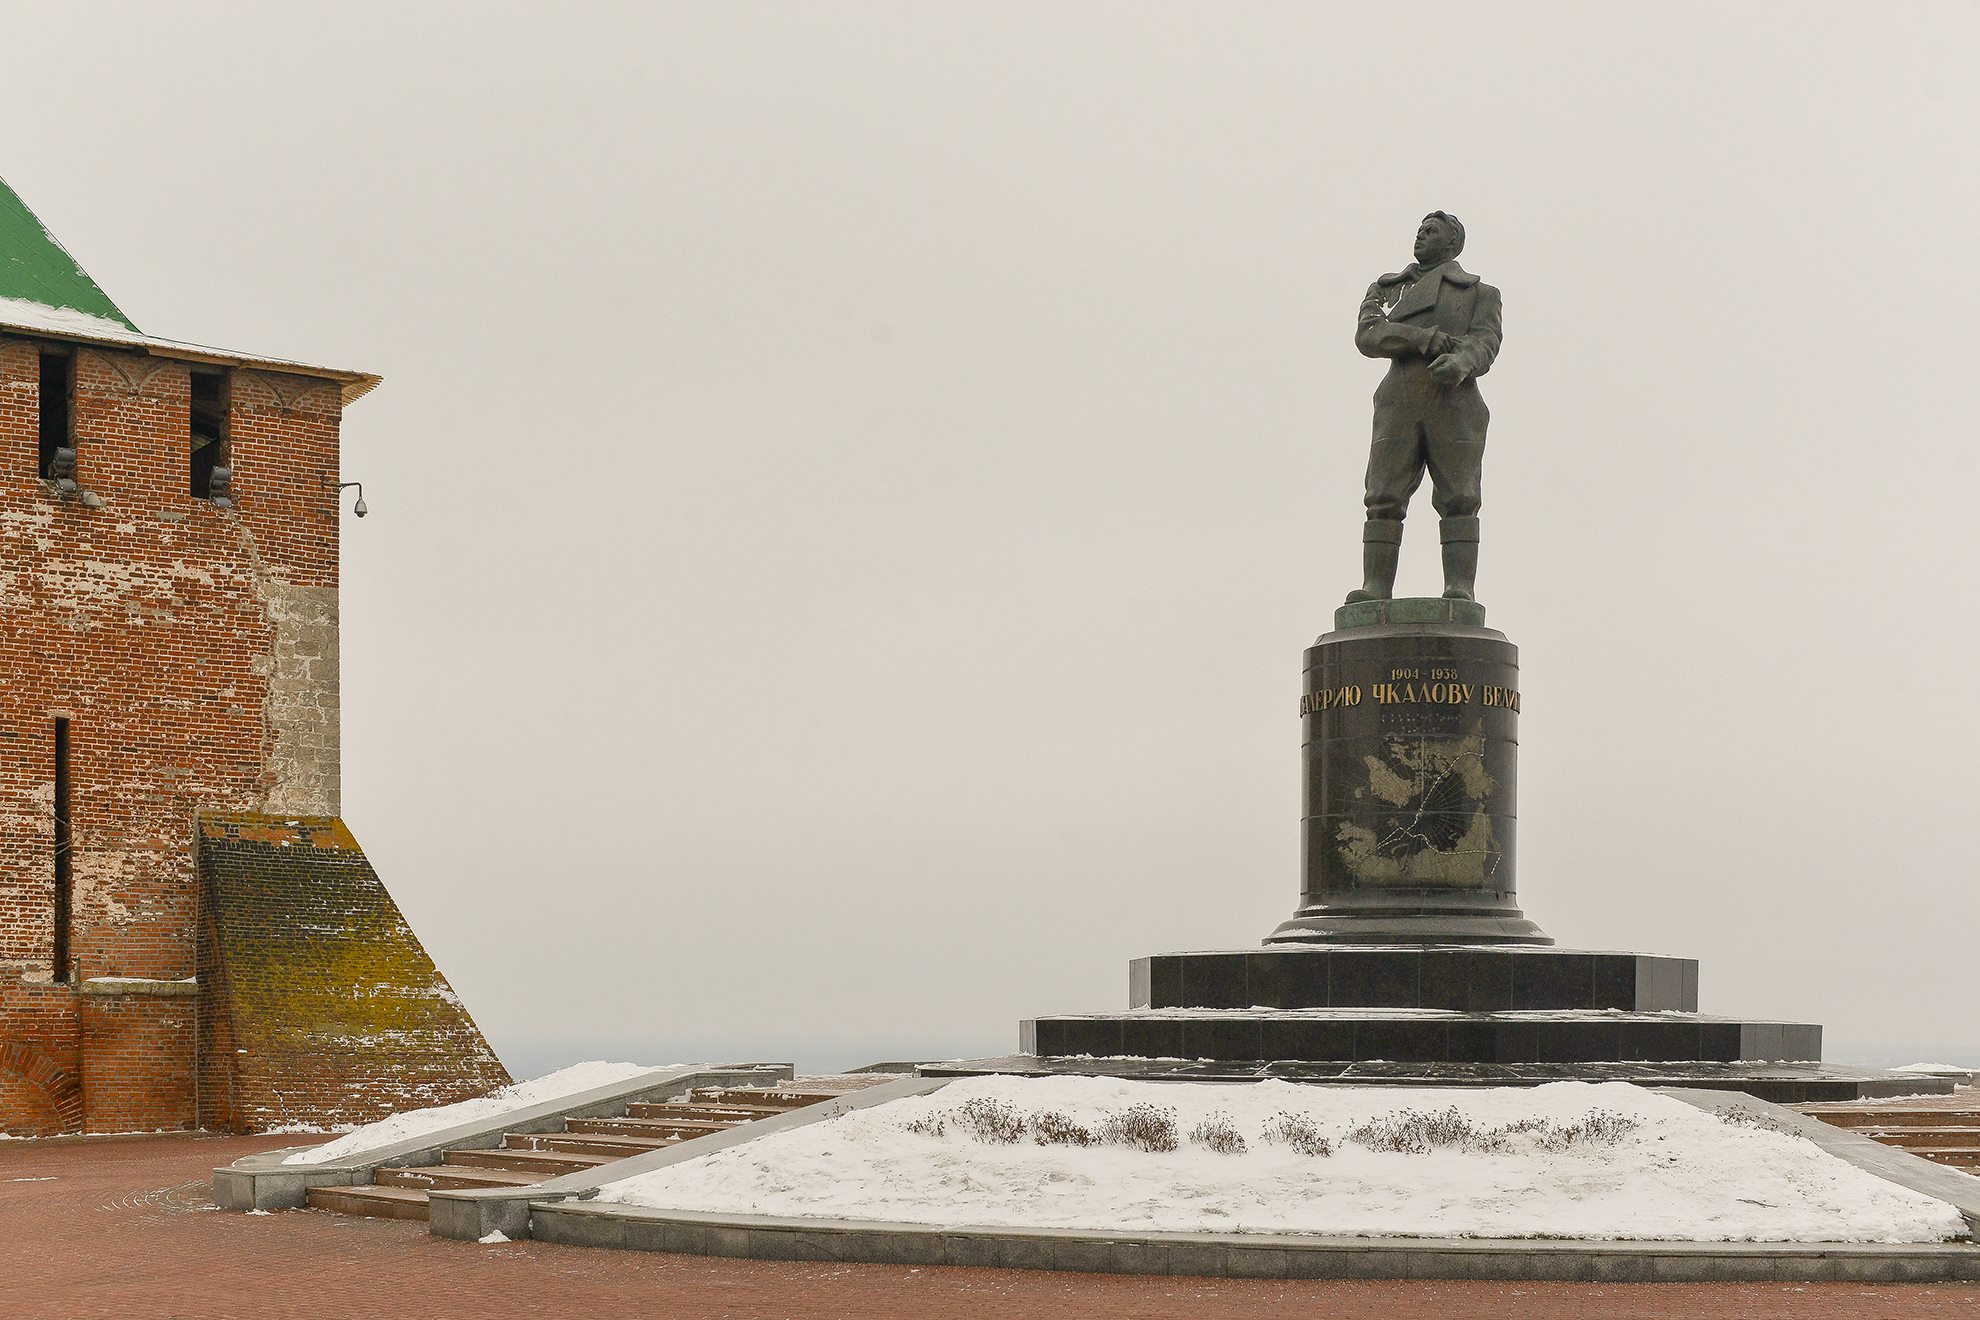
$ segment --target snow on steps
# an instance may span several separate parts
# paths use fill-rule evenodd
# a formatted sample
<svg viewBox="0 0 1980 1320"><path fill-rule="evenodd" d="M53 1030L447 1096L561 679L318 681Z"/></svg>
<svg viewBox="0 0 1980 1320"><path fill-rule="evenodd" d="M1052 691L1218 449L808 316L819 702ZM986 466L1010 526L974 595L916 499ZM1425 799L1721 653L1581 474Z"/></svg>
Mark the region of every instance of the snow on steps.
<svg viewBox="0 0 1980 1320"><path fill-rule="evenodd" d="M372 1186L310 1188L306 1194L309 1208L337 1213L394 1219L427 1220L429 1189L529 1186L551 1178L588 1169L838 1097L845 1089L831 1085L832 1079L807 1079L806 1086L693 1088L683 1099L666 1102L631 1102L622 1117L568 1119L563 1133L507 1133L500 1148L445 1151L439 1166L380 1168Z"/></svg>
<svg viewBox="0 0 1980 1320"><path fill-rule="evenodd" d="M1938 1109L1917 1107L1852 1108L1848 1109L1805 1106L1801 1112L1944 1166L1980 1172L1980 1107Z"/></svg>

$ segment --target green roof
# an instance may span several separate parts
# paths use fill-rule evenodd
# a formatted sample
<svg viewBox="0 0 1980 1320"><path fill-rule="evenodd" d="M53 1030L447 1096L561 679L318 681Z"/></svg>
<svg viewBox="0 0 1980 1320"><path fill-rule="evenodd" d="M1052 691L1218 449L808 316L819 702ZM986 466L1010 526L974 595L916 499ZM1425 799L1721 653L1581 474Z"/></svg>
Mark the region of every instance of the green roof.
<svg viewBox="0 0 1980 1320"><path fill-rule="evenodd" d="M137 328L60 244L6 182L0 178L0 298L24 300L49 307L69 309L118 322L135 332Z"/></svg>

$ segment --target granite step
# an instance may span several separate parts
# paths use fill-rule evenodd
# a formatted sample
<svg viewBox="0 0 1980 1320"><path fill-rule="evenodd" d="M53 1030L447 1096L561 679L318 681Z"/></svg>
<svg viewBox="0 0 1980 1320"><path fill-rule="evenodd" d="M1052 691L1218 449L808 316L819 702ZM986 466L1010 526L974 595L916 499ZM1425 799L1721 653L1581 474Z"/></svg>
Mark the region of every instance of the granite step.
<svg viewBox="0 0 1980 1320"><path fill-rule="evenodd" d="M629 1117L661 1119L751 1120L788 1111L786 1106L755 1104L696 1104L676 1102L633 1102L628 1107Z"/></svg>
<svg viewBox="0 0 1980 1320"><path fill-rule="evenodd" d="M309 1208L349 1215L406 1220L427 1220L429 1211L426 1191L403 1187L362 1186L358 1187L312 1187L305 1192Z"/></svg>
<svg viewBox="0 0 1980 1320"><path fill-rule="evenodd" d="M1864 1128L1935 1127L1980 1127L1980 1110L1916 1108L1836 1109L1810 1106L1802 1108L1801 1112L1835 1126L1856 1129Z"/></svg>
<svg viewBox="0 0 1980 1320"><path fill-rule="evenodd" d="M532 1185L544 1180L541 1173L455 1165L383 1168L376 1171L375 1186L410 1188L423 1191L479 1187L511 1187Z"/></svg>
<svg viewBox="0 0 1980 1320"><path fill-rule="evenodd" d="M766 1106L778 1111L799 1108L839 1098L844 1093L833 1091L811 1090L777 1090L757 1088L707 1087L690 1090L689 1103L739 1104L753 1106Z"/></svg>
<svg viewBox="0 0 1980 1320"><path fill-rule="evenodd" d="M676 1144L679 1138L658 1138L611 1134L537 1133L526 1134L511 1133L505 1136L505 1147L518 1150L563 1151L620 1158Z"/></svg>
<svg viewBox="0 0 1980 1320"><path fill-rule="evenodd" d="M1857 1127L1850 1129L1860 1135L1867 1136L1889 1145L1907 1148L1933 1148L1980 1149L1980 1126L1932 1126L1914 1124L1897 1127Z"/></svg>
<svg viewBox="0 0 1980 1320"><path fill-rule="evenodd" d="M572 1152L523 1150L496 1148L492 1149L446 1151L442 1162L448 1165L511 1170L522 1172L535 1171L538 1177L544 1179L587 1170L620 1157L609 1155L589 1155Z"/></svg>
<svg viewBox="0 0 1980 1320"><path fill-rule="evenodd" d="M751 1120L745 1119L715 1120L625 1117L611 1118L572 1119L566 1123L567 1131L574 1133L664 1138L669 1137L696 1137L726 1130Z"/></svg>

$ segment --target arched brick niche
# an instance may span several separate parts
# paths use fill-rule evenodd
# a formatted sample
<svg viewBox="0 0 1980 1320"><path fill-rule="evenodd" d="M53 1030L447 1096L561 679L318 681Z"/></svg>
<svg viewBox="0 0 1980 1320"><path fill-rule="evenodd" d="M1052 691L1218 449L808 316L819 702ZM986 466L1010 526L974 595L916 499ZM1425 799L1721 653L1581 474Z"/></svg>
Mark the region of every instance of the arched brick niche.
<svg viewBox="0 0 1980 1320"><path fill-rule="evenodd" d="M83 1099L79 1080L31 1046L14 1041L0 1046L0 1129L12 1135L34 1136L82 1130Z"/></svg>

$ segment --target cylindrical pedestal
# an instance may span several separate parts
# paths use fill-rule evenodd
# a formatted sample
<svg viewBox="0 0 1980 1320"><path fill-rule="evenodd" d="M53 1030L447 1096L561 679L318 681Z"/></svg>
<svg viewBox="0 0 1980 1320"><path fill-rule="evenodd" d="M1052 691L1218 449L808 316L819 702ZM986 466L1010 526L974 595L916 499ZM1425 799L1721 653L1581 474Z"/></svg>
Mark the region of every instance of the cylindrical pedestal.
<svg viewBox="0 0 1980 1320"><path fill-rule="evenodd" d="M1447 623L1385 623L1331 631L1305 652L1302 907L1267 942L1420 944L1553 943L1517 908L1515 885L1515 788L1519 699L1517 648L1495 629Z"/></svg>

